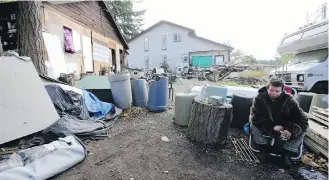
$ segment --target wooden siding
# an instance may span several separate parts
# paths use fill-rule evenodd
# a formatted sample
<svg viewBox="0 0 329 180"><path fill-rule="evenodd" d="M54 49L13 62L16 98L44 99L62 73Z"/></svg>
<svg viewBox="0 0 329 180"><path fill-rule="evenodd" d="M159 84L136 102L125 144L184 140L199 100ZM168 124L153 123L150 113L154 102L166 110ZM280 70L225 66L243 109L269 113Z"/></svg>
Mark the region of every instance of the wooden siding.
<svg viewBox="0 0 329 180"><path fill-rule="evenodd" d="M112 23L108 20L106 14L104 13L107 13L100 4L100 2L94 1L88 1L83 2L79 2L60 4L53 4L48 2L44 2L44 5L52 8L62 13L72 20L102 35L110 38L122 44L124 44L124 42L119 38L120 36L119 32L115 29L116 25Z"/></svg>

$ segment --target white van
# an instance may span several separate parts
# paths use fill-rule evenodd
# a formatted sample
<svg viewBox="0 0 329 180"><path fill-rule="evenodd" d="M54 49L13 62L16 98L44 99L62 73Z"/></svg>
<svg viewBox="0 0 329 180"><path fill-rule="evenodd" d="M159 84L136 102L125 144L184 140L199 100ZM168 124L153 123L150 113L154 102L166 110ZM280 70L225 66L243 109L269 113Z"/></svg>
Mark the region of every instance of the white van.
<svg viewBox="0 0 329 180"><path fill-rule="evenodd" d="M309 25L293 33L284 36L277 50L280 53L284 53L291 52L296 53L293 59L281 70L277 71L273 71L270 75L270 77L275 75L279 77L283 78L288 86L293 87L299 91L310 91L316 93L321 93L328 94L328 21L327 19L318 23Z"/></svg>

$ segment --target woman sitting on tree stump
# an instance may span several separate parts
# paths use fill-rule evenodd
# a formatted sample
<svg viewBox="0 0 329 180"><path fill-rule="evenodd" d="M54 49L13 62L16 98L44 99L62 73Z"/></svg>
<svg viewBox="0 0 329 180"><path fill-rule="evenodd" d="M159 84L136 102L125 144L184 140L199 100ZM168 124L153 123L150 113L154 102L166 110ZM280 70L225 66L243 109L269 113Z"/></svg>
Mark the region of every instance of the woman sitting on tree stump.
<svg viewBox="0 0 329 180"><path fill-rule="evenodd" d="M259 90L259 94L254 99L251 109L251 123L250 127L252 135L255 141L260 147L261 162L265 163L268 159L268 153L274 149L273 147L278 147L280 153L285 167L287 168L291 167L290 154L297 152L300 145L306 133L306 130L308 126L308 118L299 106L298 102L290 94L286 94L283 90L285 85L283 80L276 78L270 80L269 85Z"/></svg>

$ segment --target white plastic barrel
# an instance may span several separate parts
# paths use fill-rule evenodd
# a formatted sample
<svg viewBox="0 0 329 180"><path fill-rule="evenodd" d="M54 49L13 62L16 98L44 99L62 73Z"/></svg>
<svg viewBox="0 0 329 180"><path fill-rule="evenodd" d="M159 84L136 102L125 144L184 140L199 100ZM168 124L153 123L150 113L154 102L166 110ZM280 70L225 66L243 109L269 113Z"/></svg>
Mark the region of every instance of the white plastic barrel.
<svg viewBox="0 0 329 180"><path fill-rule="evenodd" d="M131 107L132 101L132 96L130 78L130 74L125 72L126 73L122 73L110 74L108 77L110 84L112 94L114 102L115 105L119 108L123 109L127 109Z"/></svg>

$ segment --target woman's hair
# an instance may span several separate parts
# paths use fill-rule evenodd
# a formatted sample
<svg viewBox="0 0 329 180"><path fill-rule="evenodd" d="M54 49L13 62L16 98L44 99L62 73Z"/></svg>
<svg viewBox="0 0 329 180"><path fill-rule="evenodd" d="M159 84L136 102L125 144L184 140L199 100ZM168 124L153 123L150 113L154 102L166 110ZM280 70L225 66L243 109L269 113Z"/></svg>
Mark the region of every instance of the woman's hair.
<svg viewBox="0 0 329 180"><path fill-rule="evenodd" d="M283 91L285 84L284 80L283 80L280 78L274 77L270 79L269 84L270 85L274 86L275 87L281 87Z"/></svg>

